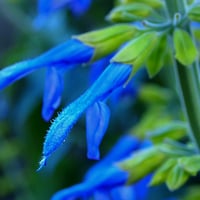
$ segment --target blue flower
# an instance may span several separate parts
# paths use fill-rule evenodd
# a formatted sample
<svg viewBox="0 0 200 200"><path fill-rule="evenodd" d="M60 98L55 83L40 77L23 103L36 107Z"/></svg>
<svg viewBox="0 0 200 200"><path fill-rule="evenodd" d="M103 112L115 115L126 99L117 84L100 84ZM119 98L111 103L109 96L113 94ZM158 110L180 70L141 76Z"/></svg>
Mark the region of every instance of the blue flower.
<svg viewBox="0 0 200 200"><path fill-rule="evenodd" d="M82 95L76 100L64 109L53 122L46 136L43 148L43 157L40 163L40 170L45 164L47 159L65 140L68 134L83 112L87 110L88 108L96 103L100 106L99 102L105 100L112 92L118 88L123 86L128 79L131 73L132 69L131 65L116 63L111 63L101 75L89 89ZM102 135L91 135L87 135L92 139L88 139L88 141L93 143L87 145L98 145L99 141L102 137ZM101 114L104 118L103 120L107 123L107 114L110 112L107 112L105 106L101 106L103 105L102 103L97 112L101 112ZM99 134L104 133L105 128L98 125L99 122L94 122L95 126L94 128L101 131L98 132ZM96 152L90 154L96 155Z"/></svg>
<svg viewBox="0 0 200 200"><path fill-rule="evenodd" d="M110 115L110 111L108 107L105 103L105 101L99 101L94 104L95 105L90 106L86 113L86 122L87 146L88 150L87 151L87 157L91 159L96 159L96 160L100 158L99 147L102 140L106 132L109 123ZM139 83L139 79L141 79L141 74L139 71L134 78L125 86L127 87L120 87L112 93L110 98L112 105L116 106L116 105L119 101L120 100L125 97L130 97L132 103L133 99L137 96L139 85L142 83ZM90 72L90 83L93 83L100 75L106 67L107 66L112 55L110 55L106 57L94 63L93 62Z"/></svg>
<svg viewBox="0 0 200 200"><path fill-rule="evenodd" d="M92 56L93 56L94 50L92 47L90 47L75 39L71 39L64 43L59 45L56 47L39 56L35 58L20 62L12 65L5 68L0 71L0 89L2 89L19 79L40 68L49 67L57 67L55 68L63 67L64 64L66 68L67 68L71 66L73 64L80 64L85 63L91 60Z"/></svg>
<svg viewBox="0 0 200 200"><path fill-rule="evenodd" d="M100 199L111 199L107 197L112 197L112 199L116 200L137 199L144 200L147 194L146 186L148 181L149 181L149 177L144 179L140 182L133 186L124 186L128 179L129 174L119 168L115 163L121 160L126 158L137 149L141 148L141 143L138 139L134 137L129 135L124 135L118 142L110 152L104 159L99 162L88 171L83 182L71 187L60 191L55 194L52 198L52 200L63 200L81 198L89 198L93 196L95 200ZM143 193L143 198L136 198L141 197L140 193Z"/></svg>
<svg viewBox="0 0 200 200"><path fill-rule="evenodd" d="M90 61L93 55L94 51L92 47L87 46L81 42L74 39L72 39L60 45L43 54L36 58L25 61L20 62L3 69L0 72L0 89L2 89L23 77L36 70L40 68L46 67L47 71L43 101L42 115L45 120L48 121L50 120L54 112L58 107L60 103L63 86L63 74L66 70L71 68L72 65L84 63Z"/></svg>
<svg viewBox="0 0 200 200"><path fill-rule="evenodd" d="M75 15L80 15L87 11L91 3L91 0L80 0L76 1L72 0L38 0L38 9L39 15L47 15L63 7L68 6Z"/></svg>

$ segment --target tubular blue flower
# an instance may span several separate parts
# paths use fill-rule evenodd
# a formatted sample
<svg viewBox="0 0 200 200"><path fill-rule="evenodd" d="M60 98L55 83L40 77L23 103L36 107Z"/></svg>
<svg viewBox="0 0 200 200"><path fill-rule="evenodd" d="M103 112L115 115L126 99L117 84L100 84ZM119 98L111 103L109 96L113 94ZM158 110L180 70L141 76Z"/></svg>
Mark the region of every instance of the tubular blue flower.
<svg viewBox="0 0 200 200"><path fill-rule="evenodd" d="M88 171L83 182L71 187L60 191L53 195L52 200L62 200L82 198L82 197L89 198L93 196L95 200L106 199L111 199L107 197L112 197L112 199L117 200L136 199L137 193L136 195L138 189L142 191L146 196L147 192L143 189L146 187L147 179L145 183L143 180L143 185L140 184L140 189L138 186L136 191L134 186L124 186L124 185L128 179L129 174L116 166L115 163L119 161L128 157L132 152L140 147L140 141L136 138L129 135L124 135L114 147L108 155L103 160L99 162ZM140 199L143 200L145 199Z"/></svg>
<svg viewBox="0 0 200 200"><path fill-rule="evenodd" d="M65 108L58 116L54 121L51 126L46 136L43 148L43 157L41 161L40 160L40 165L39 169L41 169L45 164L48 157L64 142L66 138L73 126L84 111L97 102L101 101L107 98L112 92L118 88L123 86L128 79L130 75L132 70L132 66L130 65L118 63L111 63L96 81L86 92L75 101Z"/></svg>
<svg viewBox="0 0 200 200"><path fill-rule="evenodd" d="M100 158L99 147L100 144L104 136L107 129L109 123L110 113L109 109L105 103L106 102L97 102L87 110L86 115L86 129L88 149L87 156L90 159L96 159L96 160ZM112 104L116 105L119 100L124 97L131 97L131 101L136 97L139 85L139 79L141 79L141 73L137 73L135 77L127 84L125 88L121 87L116 90L112 93L110 98ZM89 82L92 83L97 79L106 67L108 65L110 58L114 55L112 54L111 54L96 62L92 64L91 70L90 71Z"/></svg>
<svg viewBox="0 0 200 200"><path fill-rule="evenodd" d="M19 79L40 68L46 67L50 67L55 66L59 68L61 66L66 65L66 68L67 67L73 64L78 64L85 63L91 60L92 56L93 56L94 50L92 47L90 47L75 39L71 39L64 43L59 45L56 47L37 57L36 58L20 62L12 65L5 68L0 71L0 89L2 89Z"/></svg>

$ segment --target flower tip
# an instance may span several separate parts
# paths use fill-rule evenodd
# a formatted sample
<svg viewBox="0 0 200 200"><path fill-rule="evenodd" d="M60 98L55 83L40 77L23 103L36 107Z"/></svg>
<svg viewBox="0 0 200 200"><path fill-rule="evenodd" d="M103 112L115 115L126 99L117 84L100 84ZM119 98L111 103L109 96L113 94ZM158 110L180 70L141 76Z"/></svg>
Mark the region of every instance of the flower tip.
<svg viewBox="0 0 200 200"><path fill-rule="evenodd" d="M47 157L44 156L39 163L39 168L36 170L37 172L41 170L44 166L46 166Z"/></svg>

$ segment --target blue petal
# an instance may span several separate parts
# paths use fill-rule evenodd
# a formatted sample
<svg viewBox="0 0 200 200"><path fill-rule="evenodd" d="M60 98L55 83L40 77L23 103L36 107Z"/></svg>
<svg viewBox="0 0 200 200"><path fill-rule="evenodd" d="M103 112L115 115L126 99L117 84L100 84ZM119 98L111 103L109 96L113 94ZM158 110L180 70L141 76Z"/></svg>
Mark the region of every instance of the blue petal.
<svg viewBox="0 0 200 200"><path fill-rule="evenodd" d="M57 66L65 64L69 65L72 64L78 64L88 62L92 58L94 51L95 50L91 47L87 46L81 42L75 39L71 39L64 43L59 45L43 54L42 55L30 60L20 62L12 65L5 68L0 71L0 89L2 89L17 80L25 76L30 73L39 68L45 67L52 66L56 65Z"/></svg>
<svg viewBox="0 0 200 200"><path fill-rule="evenodd" d="M15 81L23 77L37 69L40 65L40 64L32 60L28 60L18 63L14 64L8 67L1 70L0 71L0 89L2 89L7 86L14 82Z"/></svg>
<svg viewBox="0 0 200 200"><path fill-rule="evenodd" d="M44 65L51 65L51 66L55 64L55 65L64 64L81 64L90 61L94 53L94 48L91 47L86 45L80 41L76 39L70 39L70 40L57 46L38 57L36 58Z"/></svg>
<svg viewBox="0 0 200 200"><path fill-rule="evenodd" d="M104 170L97 173L95 178L91 180L83 182L83 183L76 185L70 188L65 189L58 192L52 197L52 200L65 200L73 197L74 198L80 197L86 195L90 195L94 192L98 190L104 190L108 188L116 187L116 186L124 184L127 181L128 177L128 173L118 168L113 166L114 167L109 167Z"/></svg>
<svg viewBox="0 0 200 200"><path fill-rule="evenodd" d="M101 100L108 96L112 91L121 86L126 82L130 75L131 71L131 66L126 64L112 63L102 74L93 85L93 86L86 91L82 96L72 103L61 112L55 120L51 126L46 136L43 148L43 159L45 159L49 156L63 143L71 129L76 122L80 116L86 109L97 101Z"/></svg>
<svg viewBox="0 0 200 200"><path fill-rule="evenodd" d="M98 101L92 106L88 108L86 116L87 138L88 151L87 154L88 158L93 159L99 159L100 155L99 150L99 146L107 129L109 123L110 115L110 111L106 104L103 102Z"/></svg>
<svg viewBox="0 0 200 200"><path fill-rule="evenodd" d="M42 115L45 120L48 121L50 120L55 110L59 107L61 100L61 96L63 89L63 85L62 70L60 73L59 69L56 69L55 67L51 67L47 69L46 79L45 83L45 87L43 99Z"/></svg>

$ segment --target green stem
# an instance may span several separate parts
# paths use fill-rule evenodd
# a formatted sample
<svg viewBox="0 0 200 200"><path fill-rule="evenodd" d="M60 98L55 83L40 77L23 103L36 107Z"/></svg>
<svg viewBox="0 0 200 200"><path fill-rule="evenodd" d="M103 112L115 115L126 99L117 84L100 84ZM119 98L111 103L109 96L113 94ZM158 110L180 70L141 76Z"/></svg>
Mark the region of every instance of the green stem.
<svg viewBox="0 0 200 200"><path fill-rule="evenodd" d="M196 82L196 76L194 73L194 66L191 66L191 68L188 68L182 65L177 61L175 67L174 65L175 73L175 78L176 78L179 95L179 96L182 106L184 112L188 121L189 131L189 135L195 146L198 153L200 153L200 109L199 102L200 104L199 93L198 88Z"/></svg>
<svg viewBox="0 0 200 200"><path fill-rule="evenodd" d="M195 62L192 66L188 67L183 66L182 64L177 61L175 62L174 68L176 81L178 88L179 96L183 110L188 122L189 131L189 135L196 148L196 152L200 153L200 97L199 82L197 73L198 63L199 62ZM172 21L174 17L175 13L180 13L184 15L186 2L185 0L166 0L166 5L170 17ZM185 29L190 32L188 24L185 28Z"/></svg>

